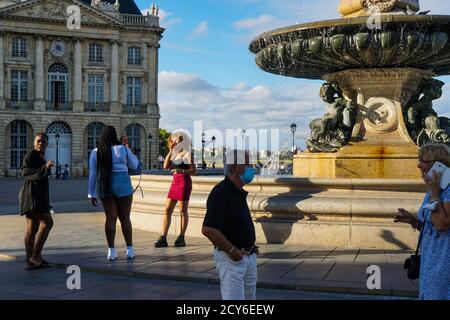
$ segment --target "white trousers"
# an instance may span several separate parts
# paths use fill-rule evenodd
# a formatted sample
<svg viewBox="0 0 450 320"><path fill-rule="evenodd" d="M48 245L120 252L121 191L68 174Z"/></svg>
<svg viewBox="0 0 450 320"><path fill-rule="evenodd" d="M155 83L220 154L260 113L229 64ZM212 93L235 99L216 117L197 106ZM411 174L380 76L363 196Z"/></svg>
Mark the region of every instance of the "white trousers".
<svg viewBox="0 0 450 320"><path fill-rule="evenodd" d="M222 300L256 300L257 270L257 258L256 254L245 256L241 261L237 262L233 261L225 252L214 249L214 258L220 281Z"/></svg>

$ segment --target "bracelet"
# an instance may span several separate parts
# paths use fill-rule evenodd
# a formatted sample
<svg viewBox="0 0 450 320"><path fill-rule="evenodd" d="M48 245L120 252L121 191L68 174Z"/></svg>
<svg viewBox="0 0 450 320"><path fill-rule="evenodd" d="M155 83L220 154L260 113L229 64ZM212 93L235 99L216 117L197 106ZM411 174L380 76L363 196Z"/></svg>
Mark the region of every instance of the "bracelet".
<svg viewBox="0 0 450 320"><path fill-rule="evenodd" d="M229 256L235 249L234 245L228 252Z"/></svg>

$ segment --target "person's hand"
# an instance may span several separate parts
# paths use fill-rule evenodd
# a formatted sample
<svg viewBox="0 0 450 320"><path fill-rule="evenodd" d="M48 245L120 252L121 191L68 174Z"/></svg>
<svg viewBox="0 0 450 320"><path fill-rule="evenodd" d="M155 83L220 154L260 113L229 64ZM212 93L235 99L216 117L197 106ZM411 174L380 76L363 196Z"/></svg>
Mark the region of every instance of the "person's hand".
<svg viewBox="0 0 450 320"><path fill-rule="evenodd" d="M397 223L406 223L412 225L410 226L415 226L417 222L417 218L409 212L407 210L403 209L400 208L395 216L394 222Z"/></svg>
<svg viewBox="0 0 450 320"><path fill-rule="evenodd" d="M240 250L236 248L229 254L229 256L234 262L238 262L242 260L244 257L244 255L241 250Z"/></svg>
<svg viewBox="0 0 450 320"><path fill-rule="evenodd" d="M49 169L56 164L52 161L50 160L48 161L47 161L45 165L47 169Z"/></svg>
<svg viewBox="0 0 450 320"><path fill-rule="evenodd" d="M169 144L169 150L171 151L175 148L178 143L175 141L170 141Z"/></svg>
<svg viewBox="0 0 450 320"><path fill-rule="evenodd" d="M96 198L91 198L90 201L92 206L97 207L98 206L98 202Z"/></svg>
<svg viewBox="0 0 450 320"><path fill-rule="evenodd" d="M426 175L423 175L422 177L426 185L427 191L429 193L430 197L431 200L438 199L439 199L441 190L440 187L440 182L442 175L442 173L437 172L433 170L432 173L432 178L430 178Z"/></svg>

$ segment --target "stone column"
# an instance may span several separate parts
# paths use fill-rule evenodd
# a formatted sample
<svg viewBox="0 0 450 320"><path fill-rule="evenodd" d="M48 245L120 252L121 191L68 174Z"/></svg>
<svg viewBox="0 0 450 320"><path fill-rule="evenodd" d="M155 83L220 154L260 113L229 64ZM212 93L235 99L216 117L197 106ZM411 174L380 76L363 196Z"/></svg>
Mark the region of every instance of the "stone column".
<svg viewBox="0 0 450 320"><path fill-rule="evenodd" d="M3 33L0 32L0 110L4 110L5 108L4 88L4 54L3 37Z"/></svg>
<svg viewBox="0 0 450 320"><path fill-rule="evenodd" d="M73 106L73 112L83 112L84 110L82 90L82 48L81 39L77 38L79 39L75 39L75 45L74 43L75 48L74 57L74 85Z"/></svg>
<svg viewBox="0 0 450 320"><path fill-rule="evenodd" d="M158 99L158 51L159 45L149 45L148 56L149 61L148 68L149 74L148 89L148 93L147 97L148 99L147 110L148 114L159 118L160 116L159 112Z"/></svg>
<svg viewBox="0 0 450 320"><path fill-rule="evenodd" d="M116 41L111 41L111 65L110 88L110 94L111 112L118 114L122 113L122 105L119 101L119 43Z"/></svg>
<svg viewBox="0 0 450 320"><path fill-rule="evenodd" d="M38 35L36 38L36 47L35 52L36 50L35 71L35 94L34 109L38 111L45 111L46 107L44 92L44 48L43 37Z"/></svg>

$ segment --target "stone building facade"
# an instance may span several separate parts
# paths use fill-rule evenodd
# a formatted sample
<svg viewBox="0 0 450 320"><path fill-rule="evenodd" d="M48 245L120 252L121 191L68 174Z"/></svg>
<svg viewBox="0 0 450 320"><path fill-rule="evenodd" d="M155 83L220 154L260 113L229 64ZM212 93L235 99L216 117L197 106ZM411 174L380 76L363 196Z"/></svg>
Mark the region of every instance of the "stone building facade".
<svg viewBox="0 0 450 320"><path fill-rule="evenodd" d="M131 146L138 155L146 168L157 163L160 113L158 103L158 50L164 29L160 28L157 10L153 8L150 14L143 16L133 0L110 0L106 1L76 0L0 0L0 175L10 176L18 174L24 154L32 147L34 133L47 132L50 139L46 157L57 162L63 168L67 164L73 177L88 174L88 161L91 150L96 146L102 127L106 125L114 125L119 135L127 135Z"/></svg>

